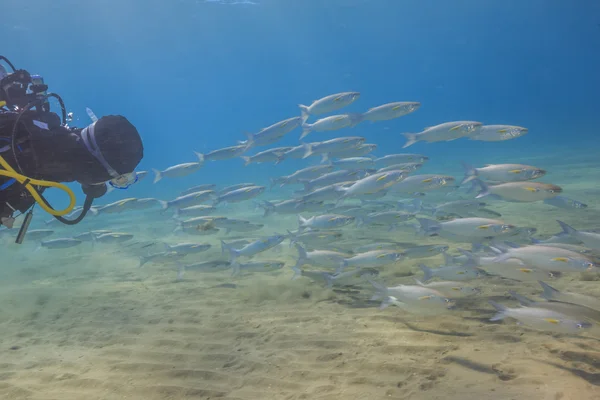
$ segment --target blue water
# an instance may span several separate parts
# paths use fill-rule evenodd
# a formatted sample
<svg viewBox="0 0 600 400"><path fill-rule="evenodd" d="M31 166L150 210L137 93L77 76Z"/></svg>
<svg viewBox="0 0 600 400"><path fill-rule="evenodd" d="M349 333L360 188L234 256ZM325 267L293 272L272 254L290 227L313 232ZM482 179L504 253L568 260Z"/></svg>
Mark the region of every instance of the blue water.
<svg viewBox="0 0 600 400"><path fill-rule="evenodd" d="M374 154L419 153L431 158L418 174L439 173L462 179L461 160L478 167L488 163L526 163L549 171L540 181L560 185L565 195L590 205L584 209L553 207L543 202L513 203L486 197L487 216L521 227L536 227L535 239L544 240L560 230L556 218L585 231L600 227L598 175L600 63L600 0L418 0L143 0L14 0L0 4L0 52L19 67L44 76L52 91L60 94L75 117L72 126L88 126L87 106L98 115L123 114L139 129L146 150L138 171L198 161L192 150L204 153L232 145L271 124L300 114L298 106L337 92L358 91L361 98L339 112L360 112L391 101L420 101L419 110L401 118L307 136L306 142L360 135L379 146ZM234 230L200 237L204 224L181 234L170 212L159 213L158 207L140 212L91 215L76 227L44 224L50 217L36 207L34 222L23 246L14 244L14 229L0 232L0 396L16 400L142 398L146 400L217 398L240 399L471 399L597 399L599 315L592 315L596 331L556 333L553 318L542 319L550 326L535 332L512 321L490 322L495 310L487 300L517 307L507 294L510 289L541 301L538 276L563 291L591 296L599 312L598 268L588 273L533 270L512 265L471 282L482 291L457 301L456 307L435 318L419 314L424 310L377 309L371 285L363 280L352 286L325 287L317 278L290 280L300 253L288 242L246 261L282 263L284 269L239 276L198 267L195 263L216 261L227 266L228 254L221 252L221 241L258 240L299 228L296 214L264 216L252 201L220 205L214 214L265 225L258 231ZM94 203L99 206L127 197L172 199L191 186L216 183L221 187L246 181L268 186L269 179L321 162L317 157L246 166L241 159L207 162L196 174L152 184L153 174L127 190L115 190ZM310 250L333 250L361 254L357 248L391 240L406 252L424 245L448 245L453 264L473 244L464 237L415 235L416 220L400 226L346 226L335 241L300 241ZM503 142L454 141L416 144L403 151L405 132L421 132L425 127L460 119L528 127L528 135ZM84 242L72 249L35 251L39 244L31 234L34 228L53 229L51 240L98 229L134 234L135 238L125 243ZM415 285L414 278L424 279L419 263L435 268L449 262L436 253L423 259L406 259L376 271L381 285ZM171 259L152 260L139 269L139 258L183 242L210 244L210 251L185 256L185 267ZM443 189L426 193L419 215L433 218L428 208L476 194ZM257 200L288 199L300 185L265 191ZM299 128L274 145L253 149L249 155L276 146L298 146ZM48 189L47 197L57 209L66 206L65 195ZM531 236L501 237L524 246L533 243ZM323 274L324 265L302 266L308 273ZM388 200L402 198L412 205L412 193L388 196ZM71 183L81 205L84 198L78 184ZM548 262L572 260L559 254ZM497 251L480 254L495 257Z"/></svg>
<svg viewBox="0 0 600 400"><path fill-rule="evenodd" d="M138 169L163 168L177 163L196 160L190 150L206 152L244 140L243 132L254 132L277 121L298 114L297 103L307 104L327 94L350 90L361 91L361 98L345 111L359 112L389 101L421 101L421 110L403 118L375 125L364 124L345 134L362 135L379 145L378 154L399 149L404 142L401 132L420 132L423 127L447 121L464 119L529 127L530 133L517 141L489 143L460 140L439 147L420 143L410 150L451 161L467 158L474 164L502 154L513 160L537 153L555 152L562 148L588 150L597 144L600 77L600 3L596 1L450 1L286 1L264 0L255 5L229 5L196 1L56 1L13 2L2 6L2 52L18 66L43 75L53 91L61 94L80 127L89 124L84 107L91 107L98 115L123 114L136 125L144 140L145 156ZM271 165L253 165L245 169L239 160L209 165L193 177L193 183L260 181L272 172ZM192 182L186 180L163 182L162 189L181 189ZM303 164L288 160L277 171L288 174ZM155 195L150 184L136 186L135 196ZM287 136L281 145L297 145L297 135ZM321 138L336 137L326 133Z"/></svg>

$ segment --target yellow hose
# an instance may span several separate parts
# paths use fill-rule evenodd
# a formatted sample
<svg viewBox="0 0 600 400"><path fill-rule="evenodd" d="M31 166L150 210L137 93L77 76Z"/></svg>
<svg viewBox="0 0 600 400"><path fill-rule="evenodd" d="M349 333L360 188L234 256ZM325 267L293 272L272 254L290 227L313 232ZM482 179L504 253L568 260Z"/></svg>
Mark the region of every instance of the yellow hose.
<svg viewBox="0 0 600 400"><path fill-rule="evenodd" d="M13 178L22 184L27 181L25 188L33 197L43 210L54 216L63 216L72 211L76 204L76 200L75 195L72 190L65 185L60 183L49 181L33 179L18 173L8 164L2 156L0 156L0 164L5 170L0 170L0 176L3 176ZM40 195L32 185L47 187L53 187L64 191L69 197L69 204L64 210L54 210L47 205L42 199Z"/></svg>

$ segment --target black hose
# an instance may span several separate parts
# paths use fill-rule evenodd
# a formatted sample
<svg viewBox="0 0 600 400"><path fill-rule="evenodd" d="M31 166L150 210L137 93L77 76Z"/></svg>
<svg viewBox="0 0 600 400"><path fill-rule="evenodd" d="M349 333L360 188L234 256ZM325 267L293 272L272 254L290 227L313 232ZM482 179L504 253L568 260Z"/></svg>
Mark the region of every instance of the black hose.
<svg viewBox="0 0 600 400"><path fill-rule="evenodd" d="M69 220L63 217L59 216L55 216L53 217L63 224L70 225L75 225L82 221L87 214L91 207L94 199L91 195L87 195L84 202L83 209L80 215L76 218L72 220ZM40 196L41 198L47 206L53 210L54 209L45 198L41 193Z"/></svg>
<svg viewBox="0 0 600 400"><path fill-rule="evenodd" d="M16 72L16 69L12 63L4 56L0 55L0 60L2 60L4 61L12 68L13 72Z"/></svg>

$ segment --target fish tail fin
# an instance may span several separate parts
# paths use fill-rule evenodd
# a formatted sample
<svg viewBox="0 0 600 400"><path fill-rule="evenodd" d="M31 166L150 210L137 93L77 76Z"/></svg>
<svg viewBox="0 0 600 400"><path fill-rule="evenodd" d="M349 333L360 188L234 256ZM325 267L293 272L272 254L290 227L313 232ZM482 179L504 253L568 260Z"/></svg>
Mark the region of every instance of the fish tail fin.
<svg viewBox="0 0 600 400"><path fill-rule="evenodd" d="M364 226L365 222L365 217L363 216L358 216L356 219L355 226L358 228Z"/></svg>
<svg viewBox="0 0 600 400"><path fill-rule="evenodd" d="M159 200L158 201L161 207L161 211L165 211L167 210L169 206L167 201Z"/></svg>
<svg viewBox="0 0 600 400"><path fill-rule="evenodd" d="M364 121L364 118L362 113L349 113L348 115L350 119L350 126L348 127L352 128Z"/></svg>
<svg viewBox="0 0 600 400"><path fill-rule="evenodd" d="M332 288L334 283L334 275L327 273L323 273L323 277L325 280L327 288Z"/></svg>
<svg viewBox="0 0 600 400"><path fill-rule="evenodd" d="M457 250L462 254L467 257L467 261L462 265L469 267L475 267L479 266L479 261L478 257L473 254L473 253L463 249L459 248Z"/></svg>
<svg viewBox="0 0 600 400"><path fill-rule="evenodd" d="M447 265L452 265L454 261L454 258L449 254L445 251L442 253L444 260L444 264Z"/></svg>
<svg viewBox="0 0 600 400"><path fill-rule="evenodd" d="M296 243L295 246L298 252L298 259L296 265L297 268L307 263L308 259L307 253L304 247L303 248L300 244Z"/></svg>
<svg viewBox="0 0 600 400"><path fill-rule="evenodd" d="M272 214L275 208L274 204L268 201L264 200L263 199L263 204L259 204L261 203L257 204L264 209L264 211L263 218L268 216Z"/></svg>
<svg viewBox="0 0 600 400"><path fill-rule="evenodd" d="M305 152L302 158L304 159L310 157L312 154L313 156L313 146L309 143L303 143L301 144Z"/></svg>
<svg viewBox="0 0 600 400"><path fill-rule="evenodd" d="M382 310L386 308L395 303L395 298L394 298L391 296L386 296L383 300L379 307L380 310Z"/></svg>
<svg viewBox="0 0 600 400"><path fill-rule="evenodd" d="M422 282L426 282L432 279L434 275L434 273L432 269L428 267L423 264L419 264L419 268L423 271L424 275L422 281Z"/></svg>
<svg viewBox="0 0 600 400"><path fill-rule="evenodd" d="M98 216L99 214L99 210L95 207L90 207L89 211L93 213L92 214L95 216ZM112 188L112 186L109 187Z"/></svg>
<svg viewBox="0 0 600 400"><path fill-rule="evenodd" d="M203 164L205 160L205 157L203 153L197 152L194 151L194 153L198 159L198 162L201 164Z"/></svg>
<svg viewBox="0 0 600 400"><path fill-rule="evenodd" d="M423 283L423 282L416 278L414 278L416 284L423 287L427 286Z"/></svg>
<svg viewBox="0 0 600 400"><path fill-rule="evenodd" d="M479 186L481 190L477 196L475 197L476 199L484 197L490 195L491 193L489 186L478 178L474 178L473 180L474 184L478 185Z"/></svg>
<svg viewBox="0 0 600 400"><path fill-rule="evenodd" d="M140 261L138 267L141 267L147 263L150 259L150 257L146 256L141 256L140 255L139 260Z"/></svg>
<svg viewBox="0 0 600 400"><path fill-rule="evenodd" d="M521 304L521 305L526 307L534 305L534 301L513 291L509 291L509 294Z"/></svg>
<svg viewBox="0 0 600 400"><path fill-rule="evenodd" d="M299 107L301 111L301 115L302 123L304 124L309 117L309 107L305 105L301 104L298 104L298 108Z"/></svg>
<svg viewBox="0 0 600 400"><path fill-rule="evenodd" d="M569 225L559 220L556 220L559 224L561 226L562 230L561 234L567 235L571 235L577 232L578 231Z"/></svg>
<svg viewBox="0 0 600 400"><path fill-rule="evenodd" d="M270 185L269 189L272 190L275 185L277 185L278 181L278 179L272 177L268 179L270 180Z"/></svg>
<svg viewBox="0 0 600 400"><path fill-rule="evenodd" d="M538 283L542 286L543 290L543 292L541 296L545 298L547 300L552 300L556 298L560 293L561 292L542 281L538 281Z"/></svg>
<svg viewBox="0 0 600 400"><path fill-rule="evenodd" d="M338 267L335 272L337 274L342 273L344 269L348 267L348 262L346 259L342 259Z"/></svg>
<svg viewBox="0 0 600 400"><path fill-rule="evenodd" d="M422 218L416 218L420 225L420 232L430 235L437 233L441 228L440 224L436 221L430 219Z"/></svg>
<svg viewBox="0 0 600 400"><path fill-rule="evenodd" d="M232 265L236 262L237 257L239 256L239 252L235 249L221 240L222 255L223 254L227 252L228 252L230 257L230 260L229 260Z"/></svg>
<svg viewBox="0 0 600 400"><path fill-rule="evenodd" d="M302 276L302 271L299 267L295 266L291 268L293 269L294 274L291 279L293 280L297 279Z"/></svg>
<svg viewBox="0 0 600 400"><path fill-rule="evenodd" d="M299 230L302 230L306 228L308 223L308 219L303 218L301 215L298 215L298 218Z"/></svg>
<svg viewBox="0 0 600 400"><path fill-rule="evenodd" d="M162 178L162 172L156 169L152 168L153 173L154 171L155 177L153 181L153 184L155 184L161 180Z"/></svg>
<svg viewBox="0 0 600 400"><path fill-rule="evenodd" d="M245 135L247 139L246 144L244 151L246 151L253 147L254 145L254 136L252 133L248 132L244 132L244 136Z"/></svg>
<svg viewBox="0 0 600 400"><path fill-rule="evenodd" d="M330 162L330 154L328 153L322 153L321 156L321 164L331 163Z"/></svg>
<svg viewBox="0 0 600 400"><path fill-rule="evenodd" d="M406 139L407 140L406 142L402 147L402 148L406 148L418 142L417 135L418 134L412 133L403 133L403 135Z"/></svg>
<svg viewBox="0 0 600 400"><path fill-rule="evenodd" d="M301 126L302 128L302 132L300 136L300 140L307 136L308 135L313 131L313 126L310 124L305 123L307 122L303 122Z"/></svg>
<svg viewBox="0 0 600 400"><path fill-rule="evenodd" d="M509 309L503 305L502 305L491 300L487 302L493 307L494 307L497 312L497 314L493 316L490 320L491 321L496 321L504 319L506 316L505 312Z"/></svg>
<svg viewBox="0 0 600 400"><path fill-rule="evenodd" d="M461 185L462 185L475 179L478 177L477 170L470 165L464 162L461 162L462 165L465 171L465 176L461 183Z"/></svg>
<svg viewBox="0 0 600 400"><path fill-rule="evenodd" d="M285 153L283 153L278 155L277 154L277 159L274 163L274 165L278 165L283 161L285 160Z"/></svg>
<svg viewBox="0 0 600 400"><path fill-rule="evenodd" d="M241 156L241 157L244 161L244 166L248 166L251 162L251 160L249 156Z"/></svg>

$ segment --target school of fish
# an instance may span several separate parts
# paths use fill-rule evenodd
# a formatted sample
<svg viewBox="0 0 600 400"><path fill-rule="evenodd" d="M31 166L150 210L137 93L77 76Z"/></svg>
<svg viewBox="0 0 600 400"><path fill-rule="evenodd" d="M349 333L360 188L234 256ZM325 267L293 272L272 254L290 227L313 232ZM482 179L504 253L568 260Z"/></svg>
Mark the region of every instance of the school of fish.
<svg viewBox="0 0 600 400"><path fill-rule="evenodd" d="M187 239L177 243L164 243L159 240L136 240L136 234L112 229L90 230L59 238L52 219L46 228L29 230L26 240L39 243L43 251L76 247L87 243L92 246L117 246L118 251L138 257L140 268L152 262L177 271L177 280L185 279L186 270L232 274L236 280L250 273L274 273L288 267L291 279L307 279L330 288L350 286L359 288L367 299L380 301L380 309L394 304L405 312L426 316L452 312L461 317L456 305L457 298L477 297L494 315L490 321L512 320L529 329L571 334L589 330L600 324L600 299L582 293L557 290L552 283L557 277L585 272L600 272L600 232L580 230L562 221L556 222L559 233L547 239L536 238L536 227L506 222L493 206L501 202L540 202L572 212L584 211L588 205L563 195L561 186L539 181L547 172L533 165L510 163L478 166L464 165L465 175L460 179L447 174L419 174L419 170L430 161L426 154L391 153L379 158L371 155L378 147L359 136L341 136L311 143L305 140L326 132L352 128L367 121L376 123L406 116L420 109L420 102L395 102L374 107L363 113L335 114L361 98L357 91L329 95L306 105L299 105L299 116L281 120L228 147L203 154L195 153L191 161L154 171L154 183L190 176L213 161L241 158L245 164L270 163L275 167L289 159L305 160L306 167L288 175L272 175L269 182L245 182L223 188L216 183L201 183L167 199L129 198L93 208L90 221L109 220L111 214L145 212ZM418 142L435 143L461 139L494 142L516 139L528 133L528 128L509 125L486 125L477 121L451 121L424 128L420 133L405 133L404 149ZM521 305L515 308L486 298L481 289L492 278L523 282L539 282L542 301L534 301L514 290L509 293ZM411 283L388 287L380 277L416 261ZM252 205L253 221L230 216L233 203ZM295 130L301 130L299 145L291 147L270 147ZM277 259L284 241L297 255L293 265ZM265 200L260 197L289 186L296 188L287 198ZM282 216L294 216L293 224L275 232L269 227ZM417 243L404 243L394 240L395 232L412 232ZM435 267L427 260L437 256L445 262ZM424 238L434 238L438 244L418 244ZM3 229L0 236L13 235L15 230ZM140 170L139 181L149 174ZM124 230L129 226L115 223Z"/></svg>

